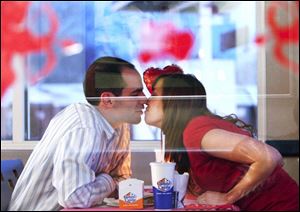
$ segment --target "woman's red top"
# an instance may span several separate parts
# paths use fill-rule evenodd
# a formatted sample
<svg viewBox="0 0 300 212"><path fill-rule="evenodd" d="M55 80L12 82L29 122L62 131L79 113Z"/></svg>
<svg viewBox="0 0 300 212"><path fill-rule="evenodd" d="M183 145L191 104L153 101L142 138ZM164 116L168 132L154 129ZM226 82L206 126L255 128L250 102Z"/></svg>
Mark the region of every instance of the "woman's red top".
<svg viewBox="0 0 300 212"><path fill-rule="evenodd" d="M208 116L199 116L194 118L188 123L183 135L184 145L188 152L192 174L195 181L202 189L206 190L222 192L227 192L235 186L241 179L247 171L249 166L247 165L215 157L203 151L201 151L200 144L204 135L209 131L213 129L221 129L249 136L251 135L246 131L227 121ZM278 166L265 182L259 186L253 191L235 203L242 210L279 210L284 211L299 210L299 188L296 182L284 171L282 167Z"/></svg>

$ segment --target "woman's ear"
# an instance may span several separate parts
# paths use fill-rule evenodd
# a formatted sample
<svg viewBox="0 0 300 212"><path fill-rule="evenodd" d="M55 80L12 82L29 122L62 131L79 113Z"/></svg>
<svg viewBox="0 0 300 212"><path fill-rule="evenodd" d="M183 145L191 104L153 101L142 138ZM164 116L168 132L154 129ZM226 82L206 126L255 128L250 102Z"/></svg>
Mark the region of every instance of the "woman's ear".
<svg viewBox="0 0 300 212"><path fill-rule="evenodd" d="M114 102L113 100L114 94L113 94L110 92L103 92L100 97L101 98L100 105L104 106L106 108L112 108L113 106L113 102Z"/></svg>

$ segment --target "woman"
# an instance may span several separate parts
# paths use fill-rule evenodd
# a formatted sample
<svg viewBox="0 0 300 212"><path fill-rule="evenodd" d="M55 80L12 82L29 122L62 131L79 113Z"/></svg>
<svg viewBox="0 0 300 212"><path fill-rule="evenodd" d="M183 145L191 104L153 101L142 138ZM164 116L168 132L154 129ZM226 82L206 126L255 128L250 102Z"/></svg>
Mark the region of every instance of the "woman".
<svg viewBox="0 0 300 212"><path fill-rule="evenodd" d="M145 114L145 120L147 124L161 128L166 137L166 149L170 150L169 155L177 165L176 169L180 172L188 171L196 184L202 191L197 200L200 204L235 204L242 210L279 210L286 211L299 209L299 189L297 183L282 169L282 158L279 152L270 146L253 138L251 128L235 117L231 116L221 117L214 114L207 108L205 87L193 75L185 74L165 74L158 77L154 82L152 86L153 91Z"/></svg>

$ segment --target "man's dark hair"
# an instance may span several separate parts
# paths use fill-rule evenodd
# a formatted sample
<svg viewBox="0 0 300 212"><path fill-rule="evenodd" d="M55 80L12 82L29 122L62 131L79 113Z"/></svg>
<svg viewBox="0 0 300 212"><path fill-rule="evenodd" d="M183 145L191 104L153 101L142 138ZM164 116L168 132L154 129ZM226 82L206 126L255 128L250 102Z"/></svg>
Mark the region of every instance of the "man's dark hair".
<svg viewBox="0 0 300 212"><path fill-rule="evenodd" d="M122 59L114 57L110 57L106 56L108 57L103 57L99 58L92 63L87 70L83 84L84 92L88 102L93 105L98 105L100 101L98 98L104 92L110 92L117 96L120 96L122 92L122 89L126 86L121 74L122 74L122 69L125 68L135 69L134 65ZM88 98L89 97L94 97L94 99Z"/></svg>

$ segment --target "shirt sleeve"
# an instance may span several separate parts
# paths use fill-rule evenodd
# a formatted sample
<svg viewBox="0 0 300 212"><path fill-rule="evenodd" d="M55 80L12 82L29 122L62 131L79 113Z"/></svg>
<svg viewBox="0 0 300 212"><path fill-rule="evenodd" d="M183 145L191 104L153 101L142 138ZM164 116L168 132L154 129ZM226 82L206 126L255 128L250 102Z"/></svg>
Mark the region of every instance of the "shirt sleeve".
<svg viewBox="0 0 300 212"><path fill-rule="evenodd" d="M210 117L201 116L193 119L188 123L186 128L185 129L183 134L184 144L186 149L201 149L201 142L205 134L210 130L218 128L213 122L212 122Z"/></svg>
<svg viewBox="0 0 300 212"><path fill-rule="evenodd" d="M58 201L61 206L68 208L72 208L76 207L81 208L87 208L98 203L101 203L105 197L115 190L116 185L111 176L107 173L100 173L97 177L95 174L96 165L98 159L105 144L99 142L99 132L97 133L95 129L75 129L65 134L57 148L54 157L53 175L52 182L58 193Z"/></svg>

